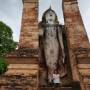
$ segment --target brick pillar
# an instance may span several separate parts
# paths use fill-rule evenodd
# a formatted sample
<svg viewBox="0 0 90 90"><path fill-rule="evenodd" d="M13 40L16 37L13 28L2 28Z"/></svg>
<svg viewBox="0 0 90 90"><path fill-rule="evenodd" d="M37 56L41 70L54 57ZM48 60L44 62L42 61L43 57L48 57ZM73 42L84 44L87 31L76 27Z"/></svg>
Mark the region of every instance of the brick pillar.
<svg viewBox="0 0 90 90"><path fill-rule="evenodd" d="M63 9L64 15L65 25L67 29L67 33L69 41L70 46L73 48L77 48L78 47L85 42L88 42L87 33L86 33L84 25L82 20L78 6L78 4L77 0L63 0Z"/></svg>
<svg viewBox="0 0 90 90"><path fill-rule="evenodd" d="M86 33L84 25L81 17L79 9L77 0L63 0L63 10L65 25L66 29L67 43L68 41L69 54L70 62L72 73L72 77L74 81L79 81L79 76L78 72L77 63L76 57L74 51L76 49L82 45L88 42L87 33Z"/></svg>
<svg viewBox="0 0 90 90"><path fill-rule="evenodd" d="M21 31L20 35L19 48L26 48L37 49L38 47L38 0L23 0L23 9L22 22Z"/></svg>

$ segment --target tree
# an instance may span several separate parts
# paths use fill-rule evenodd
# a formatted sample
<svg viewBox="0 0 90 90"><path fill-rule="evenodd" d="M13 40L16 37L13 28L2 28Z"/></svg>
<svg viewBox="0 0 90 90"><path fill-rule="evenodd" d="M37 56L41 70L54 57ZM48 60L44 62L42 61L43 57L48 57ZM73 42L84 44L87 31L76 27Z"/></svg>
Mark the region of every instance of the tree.
<svg viewBox="0 0 90 90"><path fill-rule="evenodd" d="M15 50L16 48L17 43L13 41L13 38L12 33L13 33L10 27L5 24L4 23L0 21L0 74L2 74L5 70L6 72L6 68L8 64L6 64L5 59L6 58L4 58L7 53L11 53L10 52Z"/></svg>
<svg viewBox="0 0 90 90"><path fill-rule="evenodd" d="M13 38L12 33L13 33L10 27L5 24L2 22L0 22L0 56L4 56L8 53L14 50L15 50L16 46L16 42L13 41Z"/></svg>

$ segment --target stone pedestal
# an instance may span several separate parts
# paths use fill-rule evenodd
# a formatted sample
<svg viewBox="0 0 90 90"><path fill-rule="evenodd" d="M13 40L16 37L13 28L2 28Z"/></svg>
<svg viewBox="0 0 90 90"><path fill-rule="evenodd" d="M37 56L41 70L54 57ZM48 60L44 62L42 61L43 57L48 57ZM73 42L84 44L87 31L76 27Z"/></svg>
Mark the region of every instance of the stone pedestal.
<svg viewBox="0 0 90 90"><path fill-rule="evenodd" d="M8 66L8 70L4 75L0 76L0 90L37 90L38 88L38 65L32 64L22 64L24 65L20 64L11 64Z"/></svg>
<svg viewBox="0 0 90 90"><path fill-rule="evenodd" d="M80 77L80 84L81 84L81 88L82 90L90 90L90 44L88 43L88 44L86 43L85 46L77 49L77 51L75 53L77 60L78 64L77 64L78 72L79 72L79 77ZM86 45L87 44L87 45ZM88 46L87 46L88 45Z"/></svg>

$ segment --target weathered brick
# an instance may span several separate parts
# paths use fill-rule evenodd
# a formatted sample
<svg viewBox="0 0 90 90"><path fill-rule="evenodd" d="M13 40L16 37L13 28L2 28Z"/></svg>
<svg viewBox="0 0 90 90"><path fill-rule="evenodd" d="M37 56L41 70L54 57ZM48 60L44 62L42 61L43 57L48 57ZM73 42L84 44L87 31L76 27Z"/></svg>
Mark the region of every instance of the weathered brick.
<svg viewBox="0 0 90 90"><path fill-rule="evenodd" d="M20 49L21 47L32 48L38 48L38 44L37 46L38 42L38 17L37 19L38 15L38 0L23 0L23 11L22 22L21 31L19 45ZM35 44L37 45L32 45Z"/></svg>
<svg viewBox="0 0 90 90"><path fill-rule="evenodd" d="M68 45L70 58L70 62L72 71L73 80L78 81L79 79L78 70L76 64L77 61L76 60L75 55L73 51L73 49L80 47L82 44L87 43L89 42L87 36L84 25L82 20L78 6L77 0L63 0L63 7L64 17L66 30L68 41Z"/></svg>

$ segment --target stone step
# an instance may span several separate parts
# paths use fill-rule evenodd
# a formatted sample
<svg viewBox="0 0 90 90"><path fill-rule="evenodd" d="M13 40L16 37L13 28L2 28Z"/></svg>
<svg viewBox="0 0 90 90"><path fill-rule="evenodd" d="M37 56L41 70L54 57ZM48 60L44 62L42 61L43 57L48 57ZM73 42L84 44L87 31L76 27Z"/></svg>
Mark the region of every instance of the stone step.
<svg viewBox="0 0 90 90"><path fill-rule="evenodd" d="M40 87L39 90L54 90L54 87Z"/></svg>
<svg viewBox="0 0 90 90"><path fill-rule="evenodd" d="M56 87L58 88L50 87L40 87L40 89L38 90L73 90L73 88L71 87Z"/></svg>
<svg viewBox="0 0 90 90"><path fill-rule="evenodd" d="M71 87L62 87L58 88L53 89L55 90L73 90L73 88Z"/></svg>

